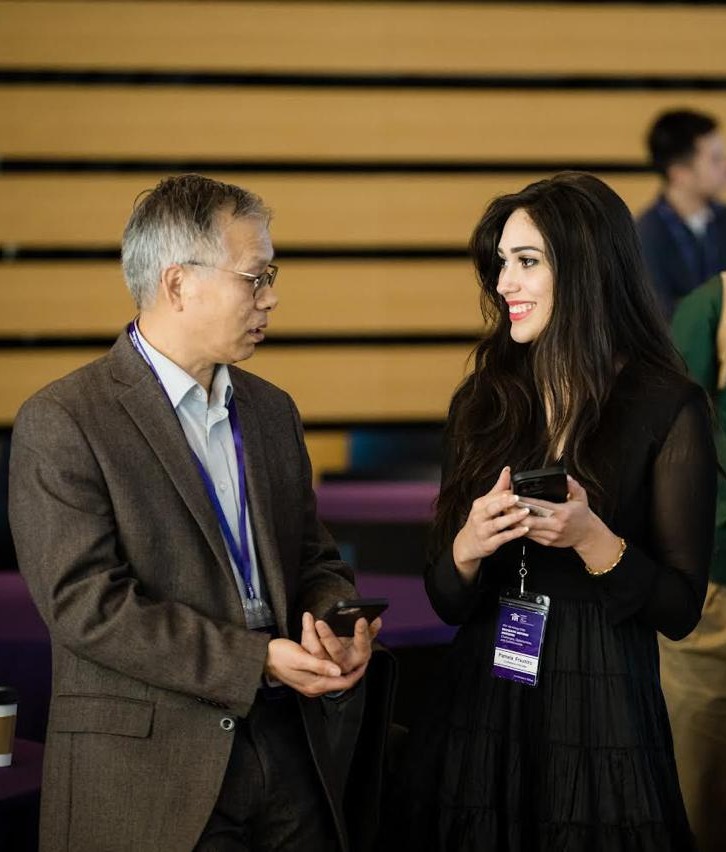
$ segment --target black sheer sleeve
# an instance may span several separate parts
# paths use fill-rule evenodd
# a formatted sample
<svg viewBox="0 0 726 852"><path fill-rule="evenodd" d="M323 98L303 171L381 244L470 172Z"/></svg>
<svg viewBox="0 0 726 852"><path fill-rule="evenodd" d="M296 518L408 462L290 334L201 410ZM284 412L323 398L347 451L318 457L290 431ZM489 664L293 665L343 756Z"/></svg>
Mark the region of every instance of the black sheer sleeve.
<svg viewBox="0 0 726 852"><path fill-rule="evenodd" d="M441 554L426 567L425 584L428 596L435 611L444 622L454 625L463 623L480 604L483 597L490 589L483 579L485 572L481 570L483 559L475 580L468 582L462 578L455 565L453 557L453 538ZM455 471L455 449L450 427L445 430L442 464L441 490L448 484Z"/></svg>
<svg viewBox="0 0 726 852"><path fill-rule="evenodd" d="M608 610L611 621L617 623L632 615L672 639L684 638L698 623L707 585L713 545L715 517L717 464L711 425L705 397L693 394L679 411L655 460L652 471L650 525L650 545L647 551L631 543L619 565L609 573L593 580L599 582L601 597Z"/></svg>

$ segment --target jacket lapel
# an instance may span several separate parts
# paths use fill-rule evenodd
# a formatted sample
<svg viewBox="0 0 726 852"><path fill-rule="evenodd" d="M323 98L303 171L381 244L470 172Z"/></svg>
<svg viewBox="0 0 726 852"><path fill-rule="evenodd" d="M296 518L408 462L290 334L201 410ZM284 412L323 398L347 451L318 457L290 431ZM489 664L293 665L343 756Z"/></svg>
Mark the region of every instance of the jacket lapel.
<svg viewBox="0 0 726 852"><path fill-rule="evenodd" d="M163 389L130 342L125 331L118 339L111 352L112 373L115 379L124 385L119 394L118 399L151 447L200 528L219 563L223 566L236 595L238 594L217 519L198 471L192 459L190 449L180 423Z"/></svg>
<svg viewBox="0 0 726 852"><path fill-rule="evenodd" d="M264 573L271 604L282 635L288 636L287 617L287 599L279 551L272 519L274 507L270 490L265 449L264 435L253 400L245 385L244 374L234 370L230 370L234 393L234 402L236 406L244 443L245 475L248 503L260 570Z"/></svg>

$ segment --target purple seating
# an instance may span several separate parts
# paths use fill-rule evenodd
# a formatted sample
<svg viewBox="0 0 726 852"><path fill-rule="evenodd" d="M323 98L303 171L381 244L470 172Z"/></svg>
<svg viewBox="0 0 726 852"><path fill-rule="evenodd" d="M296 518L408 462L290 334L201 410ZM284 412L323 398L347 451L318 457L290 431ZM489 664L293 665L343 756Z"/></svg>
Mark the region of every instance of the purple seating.
<svg viewBox="0 0 726 852"><path fill-rule="evenodd" d="M437 483L424 481L325 481L317 486L318 508L321 519L325 522L395 523L429 523L433 516L433 506L439 490Z"/></svg>
<svg viewBox="0 0 726 852"><path fill-rule="evenodd" d="M430 481L347 480L324 480L317 488L319 515L338 543L344 557L360 572L421 576L425 562L429 529L439 486Z"/></svg>
<svg viewBox="0 0 726 852"><path fill-rule="evenodd" d="M383 618L380 640L395 652L400 661L399 676L398 719L405 721L412 717L420 697L425 688L431 665L453 638L455 628L443 624L431 608L420 575L402 575L358 572L357 577L358 592L365 597L387 597L391 605ZM18 736L27 740L44 741L51 684L51 657L48 631L39 616L21 575L11 572L0 572L0 683L14 686L19 692Z"/></svg>
<svg viewBox="0 0 726 852"><path fill-rule="evenodd" d="M369 572L363 564L356 575L360 595L367 597L387 596L391 604L383 619L382 641L392 647L404 647L449 643L455 630L443 624L434 612L427 598L421 576L425 559L420 548L414 547L410 525L421 525L420 536L425 539L425 531L433 516L434 504L438 494L438 483L426 481L361 481L324 481L317 487L318 509L321 519L337 532L341 525L349 525L344 531L350 533L350 525L356 526L359 541L380 537L380 526L400 525L405 532L395 550L383 546L376 562L375 573ZM404 574L396 569L407 556L416 563Z"/></svg>
<svg viewBox="0 0 726 852"><path fill-rule="evenodd" d="M383 626L379 639L393 649L405 647L445 644L451 641L457 629L443 623L434 612L424 589L423 581L420 577L379 574L357 573L356 583L361 596L370 597L386 596L389 600L389 608L383 616Z"/></svg>
<svg viewBox="0 0 726 852"><path fill-rule="evenodd" d="M380 641L392 650L398 661L398 682L394 710L394 721L409 728L419 714L429 690L432 674L445 665L450 643L457 629L441 622L428 601L422 578L427 556L428 535L439 484L429 481L325 480L317 488L319 514L337 541L341 551L356 569L357 586L361 595L367 597L387 596L390 606L384 615Z"/></svg>

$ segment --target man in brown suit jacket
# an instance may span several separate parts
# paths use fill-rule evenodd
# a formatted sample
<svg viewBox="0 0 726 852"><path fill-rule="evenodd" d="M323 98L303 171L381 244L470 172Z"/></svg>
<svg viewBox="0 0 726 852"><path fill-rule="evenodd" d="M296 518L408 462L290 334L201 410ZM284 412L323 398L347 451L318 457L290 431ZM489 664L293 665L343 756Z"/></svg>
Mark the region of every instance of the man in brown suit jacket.
<svg viewBox="0 0 726 852"><path fill-rule="evenodd" d="M53 637L53 693L45 756L41 833L43 852L165 852L247 850L331 850L348 848L342 813L342 789L361 717L362 682L379 622L357 622L354 639L338 639L319 618L334 601L356 596L352 576L317 517L309 463L297 410L287 393L231 364L252 356L276 304L268 212L256 195L194 174L164 180L137 204L122 239L124 272L140 313L106 356L41 390L22 407L14 428L11 463L11 521L21 569Z"/></svg>

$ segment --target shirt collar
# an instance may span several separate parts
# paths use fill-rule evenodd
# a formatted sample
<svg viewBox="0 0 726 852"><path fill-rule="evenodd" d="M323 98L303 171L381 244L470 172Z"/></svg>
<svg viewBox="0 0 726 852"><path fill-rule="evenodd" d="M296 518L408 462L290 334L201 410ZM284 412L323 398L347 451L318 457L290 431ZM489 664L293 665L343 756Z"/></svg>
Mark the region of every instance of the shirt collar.
<svg viewBox="0 0 726 852"><path fill-rule="evenodd" d="M178 365L154 347L142 334L136 323L136 331L146 353L174 409L178 408L188 393L197 388L201 389L206 397L206 392L196 380ZM233 390L227 364L220 364L215 368L208 405L227 405L232 395Z"/></svg>
<svg viewBox="0 0 726 852"><path fill-rule="evenodd" d="M655 206L662 217L674 222L679 222L684 225L688 226L688 220L684 220L672 206L666 198L664 194L660 194ZM714 202L708 202L702 214L705 219L707 226L715 216L719 206Z"/></svg>
<svg viewBox="0 0 726 852"><path fill-rule="evenodd" d="M217 404L227 406L233 394L233 390L227 364L218 364L215 369L211 390L210 405Z"/></svg>

